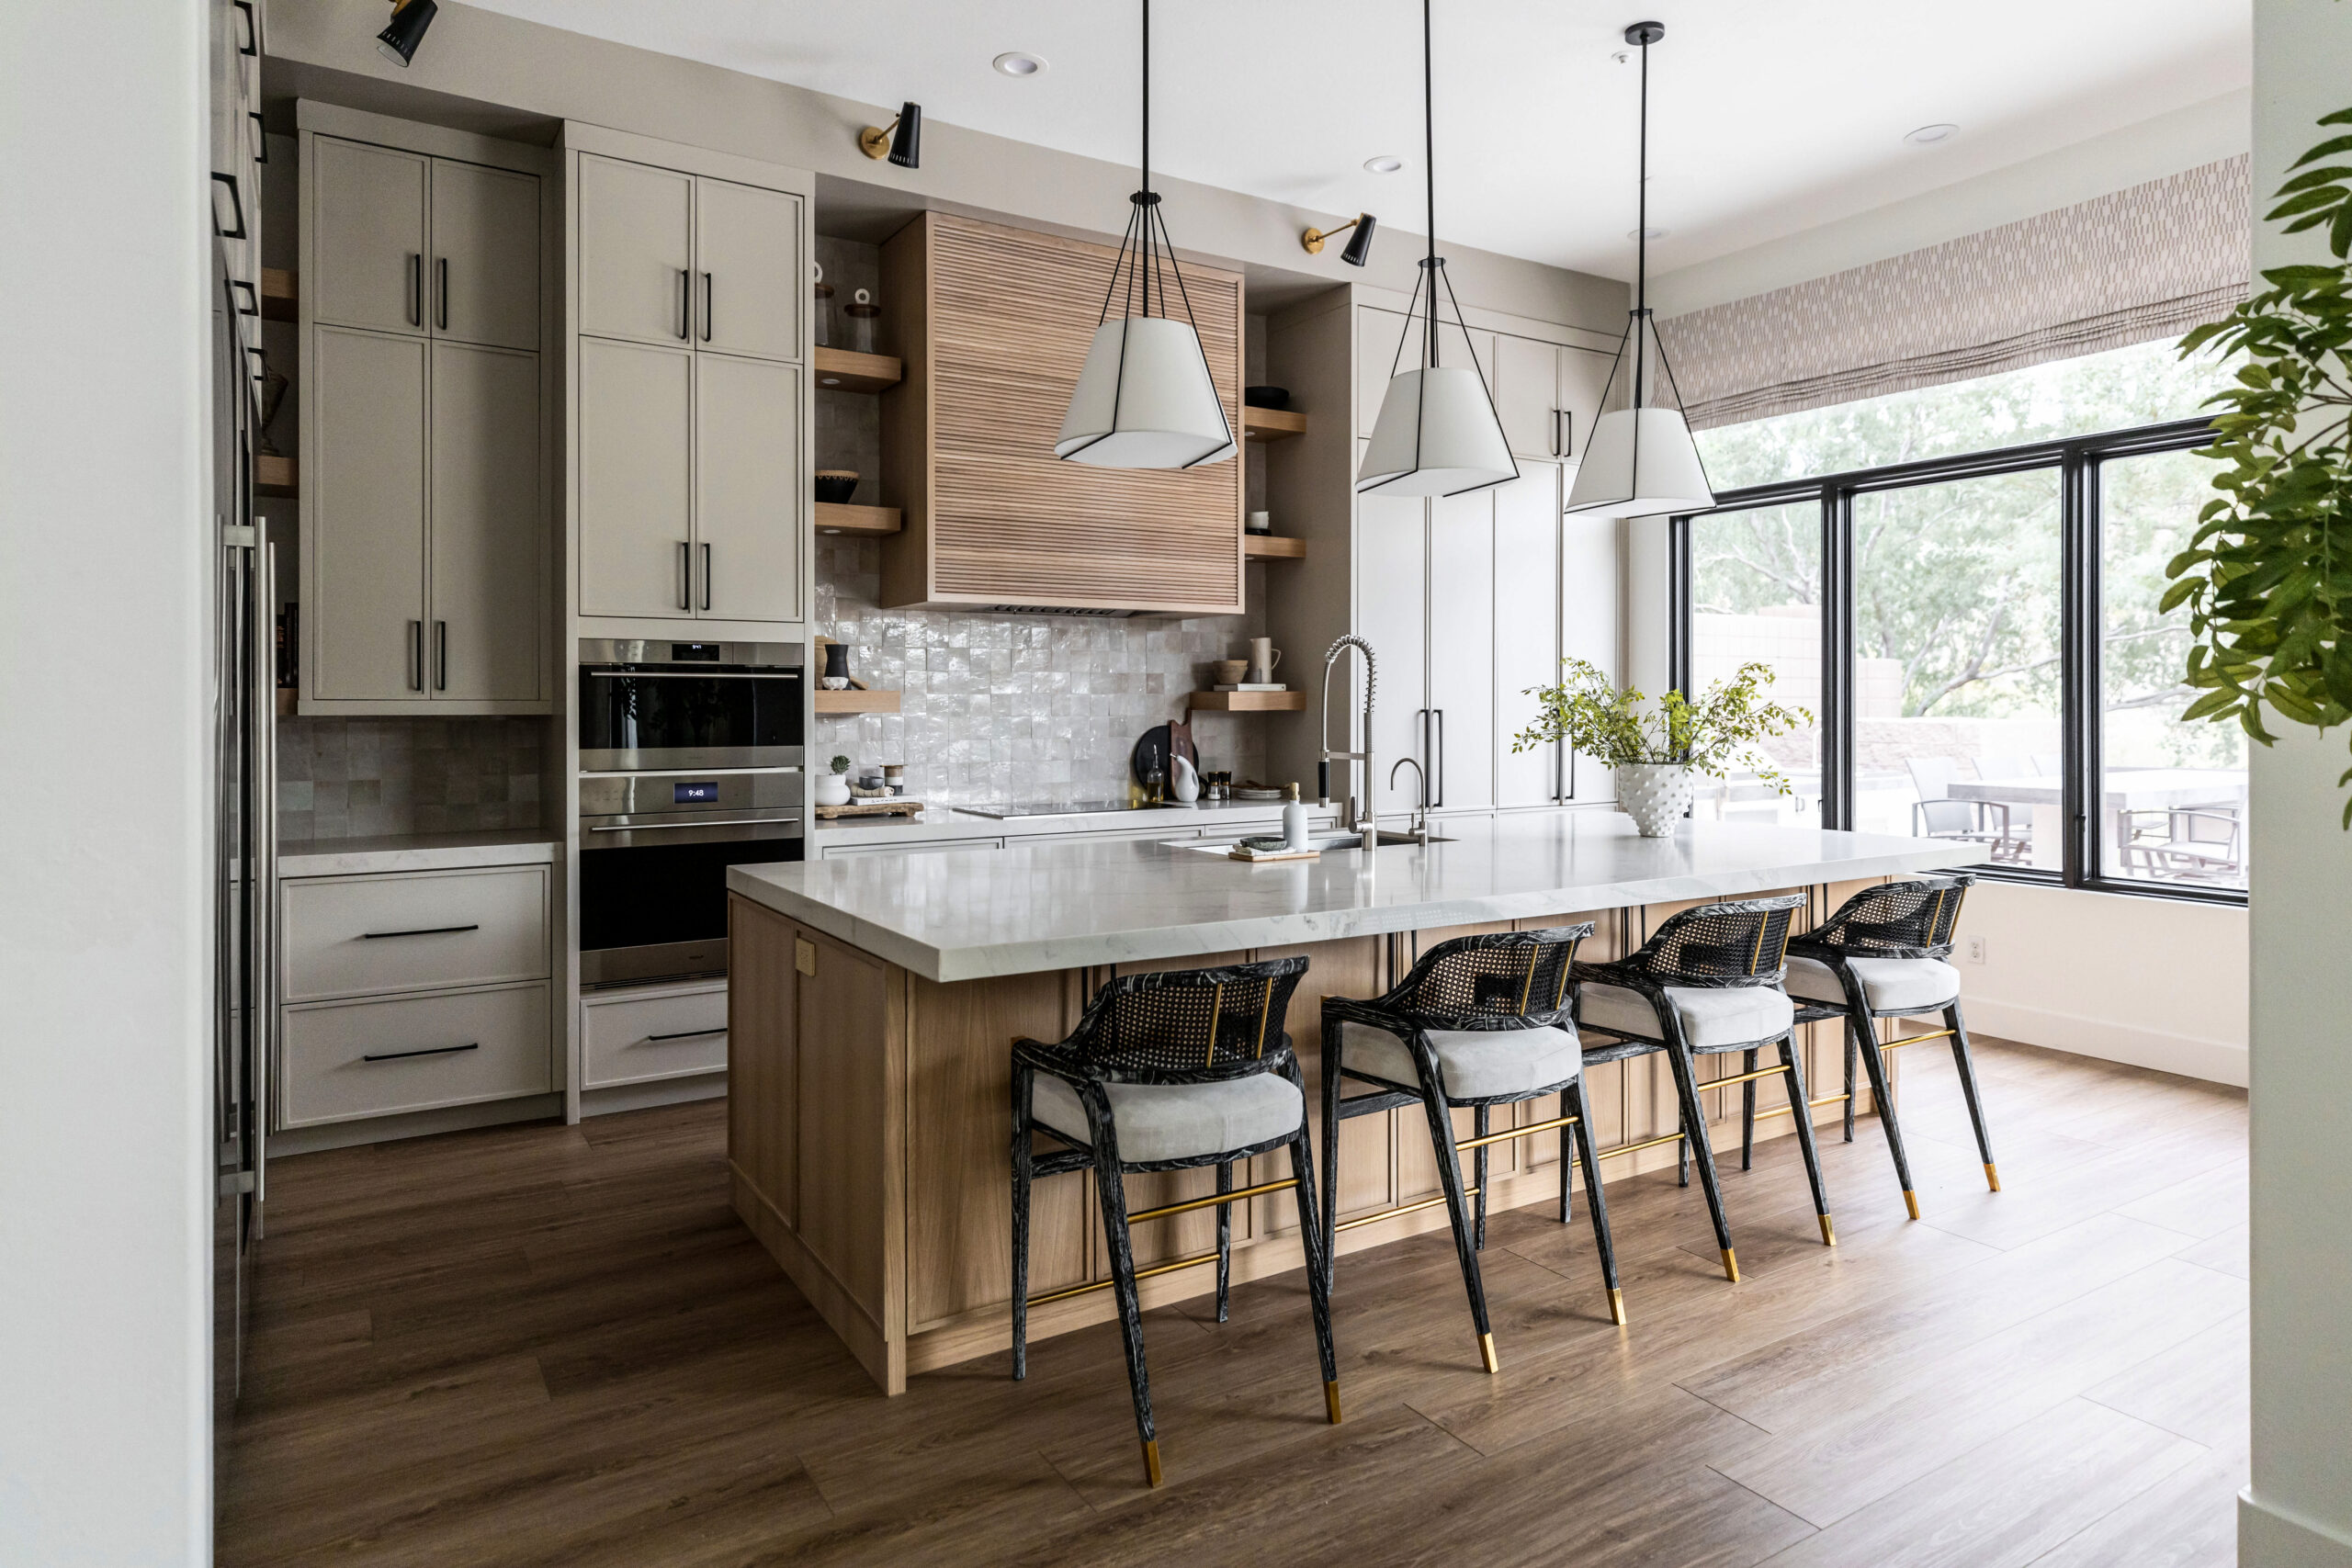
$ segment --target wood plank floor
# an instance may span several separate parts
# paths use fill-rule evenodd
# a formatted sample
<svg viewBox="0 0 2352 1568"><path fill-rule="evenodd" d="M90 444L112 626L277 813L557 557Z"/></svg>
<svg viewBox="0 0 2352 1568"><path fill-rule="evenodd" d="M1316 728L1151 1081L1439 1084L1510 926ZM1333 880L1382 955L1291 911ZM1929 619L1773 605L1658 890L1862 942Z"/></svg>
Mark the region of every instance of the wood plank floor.
<svg viewBox="0 0 2352 1568"><path fill-rule="evenodd" d="M1041 1341L1021 1385L1000 1356L914 1380L905 1398L886 1402L729 1213L718 1103L295 1157L274 1164L247 1383L218 1558L222 1564L640 1564L1421 1562L1814 1568L2180 1568L2234 1561L2234 1494L2246 1479L2245 1100L2242 1091L1990 1043L1979 1052L2006 1191L1985 1193L1948 1055L1906 1052L1905 1118L1925 1218L1907 1224L1875 1122L1823 1144L1840 1246L1820 1247L1792 1139L1774 1139L1725 1183L1745 1282L1722 1280L1700 1194L1662 1173L1610 1186L1631 1326L1610 1326L1583 1213L1567 1231L1534 1210L1498 1216L1484 1259L1502 1372L1481 1373L1450 1242L1442 1233L1341 1259L1336 1314L1347 1422L1326 1426L1302 1280L1294 1275L1238 1289L1229 1324L1201 1301L1147 1319L1168 1486L1142 1486L1115 1327Z"/></svg>

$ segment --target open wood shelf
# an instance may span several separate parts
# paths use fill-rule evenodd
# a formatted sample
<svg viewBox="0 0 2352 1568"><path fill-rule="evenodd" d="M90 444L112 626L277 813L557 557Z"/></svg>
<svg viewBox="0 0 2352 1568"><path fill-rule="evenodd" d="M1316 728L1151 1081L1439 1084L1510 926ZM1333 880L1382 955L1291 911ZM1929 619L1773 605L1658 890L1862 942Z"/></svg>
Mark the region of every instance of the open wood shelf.
<svg viewBox="0 0 2352 1568"><path fill-rule="evenodd" d="M298 294L297 275L290 269L261 268L259 291L261 310L265 320L293 321L298 319Z"/></svg>
<svg viewBox="0 0 2352 1568"><path fill-rule="evenodd" d="M264 496L292 498L298 496L298 471L296 458L258 454L254 459L255 493Z"/></svg>
<svg viewBox="0 0 2352 1568"><path fill-rule="evenodd" d="M902 519L899 508L818 502L815 506L815 527L820 534L840 534L871 536L893 535L902 531Z"/></svg>
<svg viewBox="0 0 2352 1568"><path fill-rule="evenodd" d="M858 689L838 690L819 689L813 694L815 713L821 714L897 713L900 711L900 692Z"/></svg>
<svg viewBox="0 0 2352 1568"><path fill-rule="evenodd" d="M1304 712L1306 705L1306 694L1302 691L1265 692L1238 692L1195 691L1189 694L1186 706L1193 710L1239 712Z"/></svg>
<svg viewBox="0 0 2352 1568"><path fill-rule="evenodd" d="M1243 536L1243 555L1245 559L1287 560L1305 558L1307 553L1306 540L1289 537L1250 535L1245 532Z"/></svg>
<svg viewBox="0 0 2352 1568"><path fill-rule="evenodd" d="M820 389L875 394L899 383L904 375L901 360L892 356L866 354L819 345L814 351L815 381Z"/></svg>
<svg viewBox="0 0 2352 1568"><path fill-rule="evenodd" d="M1306 428L1306 417L1303 412L1292 410L1277 410L1245 406L1243 410L1243 432L1245 440L1265 442L1284 439L1303 434Z"/></svg>

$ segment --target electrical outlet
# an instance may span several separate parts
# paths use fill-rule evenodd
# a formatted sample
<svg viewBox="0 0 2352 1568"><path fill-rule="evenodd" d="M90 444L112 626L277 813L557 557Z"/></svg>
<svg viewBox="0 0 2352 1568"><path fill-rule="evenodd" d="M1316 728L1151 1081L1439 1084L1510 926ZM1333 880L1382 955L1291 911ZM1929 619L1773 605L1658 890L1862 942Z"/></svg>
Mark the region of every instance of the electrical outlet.
<svg viewBox="0 0 2352 1568"><path fill-rule="evenodd" d="M1968 937L1966 943L1966 955L1968 963L1981 964L1986 963L1986 939L1979 935Z"/></svg>

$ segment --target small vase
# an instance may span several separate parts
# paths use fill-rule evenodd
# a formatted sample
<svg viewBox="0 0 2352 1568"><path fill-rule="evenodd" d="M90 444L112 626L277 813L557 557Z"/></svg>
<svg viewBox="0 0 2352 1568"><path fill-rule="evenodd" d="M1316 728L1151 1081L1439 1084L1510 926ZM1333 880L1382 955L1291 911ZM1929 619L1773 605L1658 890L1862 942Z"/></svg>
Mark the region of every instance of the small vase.
<svg viewBox="0 0 2352 1568"><path fill-rule="evenodd" d="M1640 837L1667 838L1692 806L1695 791L1691 771L1687 765L1668 763L1625 763L1615 767L1618 804L1634 821Z"/></svg>
<svg viewBox="0 0 2352 1568"><path fill-rule="evenodd" d="M851 797L850 782L846 774L829 773L817 774L814 783L815 804L822 806L842 806L849 804Z"/></svg>

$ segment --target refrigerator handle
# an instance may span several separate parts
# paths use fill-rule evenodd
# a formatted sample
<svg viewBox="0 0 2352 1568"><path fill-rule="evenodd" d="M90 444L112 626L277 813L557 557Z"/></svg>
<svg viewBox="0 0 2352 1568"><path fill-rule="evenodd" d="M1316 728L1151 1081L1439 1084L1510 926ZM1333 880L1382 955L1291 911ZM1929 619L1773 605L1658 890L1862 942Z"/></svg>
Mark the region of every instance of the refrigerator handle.
<svg viewBox="0 0 2352 1568"><path fill-rule="evenodd" d="M251 704L254 818L249 825L250 869L246 897L252 901L254 941L250 971L254 980L246 1002L254 1058L250 1064L254 1197L256 1210L266 1201L266 1145L271 1116L271 1086L277 1033L277 959L276 892L277 784L276 767L275 563L264 520L255 519L253 552L254 612L249 618L247 654L253 688Z"/></svg>

